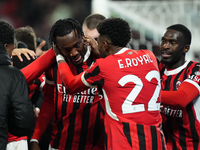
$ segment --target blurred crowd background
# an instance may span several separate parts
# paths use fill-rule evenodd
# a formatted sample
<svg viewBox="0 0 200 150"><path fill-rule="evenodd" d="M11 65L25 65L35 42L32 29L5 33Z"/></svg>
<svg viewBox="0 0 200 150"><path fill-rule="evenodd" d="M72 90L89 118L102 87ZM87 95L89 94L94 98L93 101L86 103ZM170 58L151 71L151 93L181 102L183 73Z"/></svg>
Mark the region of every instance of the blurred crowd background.
<svg viewBox="0 0 200 150"><path fill-rule="evenodd" d="M91 0L0 0L0 19L4 19L10 23L16 28L28 25L32 27L34 30L37 36L44 39L48 39L48 35L51 27L54 22L60 18L64 18L71 17L75 18L81 23L82 23L85 17L91 13Z"/></svg>
<svg viewBox="0 0 200 150"><path fill-rule="evenodd" d="M191 31L193 36L192 40L191 49L186 58L195 60L200 62L200 41L200 0L120 0L122 1L116 0L0 0L0 19L4 19L10 23L16 28L28 25L34 29L36 36L46 40L48 43L48 35L51 27L54 22L59 19L64 18L71 17L76 19L82 24L85 17L92 13L100 13L107 17L121 17L129 22L131 26L132 30L132 38L130 44L133 49L147 49L152 50L158 58L160 54L159 47L160 39L165 30L166 27L172 24L180 23L186 25Z"/></svg>

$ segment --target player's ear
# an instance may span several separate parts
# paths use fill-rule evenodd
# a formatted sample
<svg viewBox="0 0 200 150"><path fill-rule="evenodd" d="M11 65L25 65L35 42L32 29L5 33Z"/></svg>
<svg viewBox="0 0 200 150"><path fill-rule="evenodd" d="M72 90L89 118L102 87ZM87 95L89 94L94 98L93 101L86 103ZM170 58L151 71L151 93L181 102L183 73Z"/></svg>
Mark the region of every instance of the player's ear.
<svg viewBox="0 0 200 150"><path fill-rule="evenodd" d="M184 48L183 52L184 54L188 52L190 48L190 45L186 45Z"/></svg>
<svg viewBox="0 0 200 150"><path fill-rule="evenodd" d="M108 47L110 45L106 42L108 41L103 41L103 47L105 51L108 51Z"/></svg>

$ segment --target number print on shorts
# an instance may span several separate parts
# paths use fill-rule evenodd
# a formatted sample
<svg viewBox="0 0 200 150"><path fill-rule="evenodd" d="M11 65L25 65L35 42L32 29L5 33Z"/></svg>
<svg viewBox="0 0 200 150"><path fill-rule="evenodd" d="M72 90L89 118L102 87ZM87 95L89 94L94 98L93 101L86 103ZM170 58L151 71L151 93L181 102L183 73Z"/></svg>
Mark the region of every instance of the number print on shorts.
<svg viewBox="0 0 200 150"><path fill-rule="evenodd" d="M144 104L142 104L132 105L132 104L136 98L139 94L143 87L143 83L141 79L138 77L134 75L126 75L122 77L118 82L121 86L125 86L126 83L131 82L135 83L136 84L135 86L126 98L122 105L122 113L125 114L139 112L145 111L145 109ZM160 109L160 103L156 103L157 99L159 95L161 86L160 85L160 79L159 72L155 70L148 72L146 76L144 77L150 82L154 77L158 82L158 86L157 84L156 88L152 94L152 96L148 103L148 111L159 111Z"/></svg>

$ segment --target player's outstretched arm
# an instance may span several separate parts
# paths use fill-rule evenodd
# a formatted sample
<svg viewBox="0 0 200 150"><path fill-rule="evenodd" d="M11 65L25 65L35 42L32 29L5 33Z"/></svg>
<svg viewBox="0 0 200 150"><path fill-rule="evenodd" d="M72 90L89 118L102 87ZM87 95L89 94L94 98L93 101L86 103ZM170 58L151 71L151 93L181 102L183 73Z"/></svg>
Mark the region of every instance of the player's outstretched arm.
<svg viewBox="0 0 200 150"><path fill-rule="evenodd" d="M26 79L28 84L32 84L32 83L35 79L39 78L40 75L44 72L54 63L56 59L55 58L55 54L53 49L52 48L50 49L45 53L39 57L34 61L30 64L22 69L21 70L21 71L24 75Z"/></svg>

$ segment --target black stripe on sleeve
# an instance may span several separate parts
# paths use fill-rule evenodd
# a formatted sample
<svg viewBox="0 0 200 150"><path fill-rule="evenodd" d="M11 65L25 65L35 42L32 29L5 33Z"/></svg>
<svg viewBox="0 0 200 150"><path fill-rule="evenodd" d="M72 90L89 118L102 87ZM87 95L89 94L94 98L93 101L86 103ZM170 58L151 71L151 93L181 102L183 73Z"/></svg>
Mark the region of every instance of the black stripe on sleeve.
<svg viewBox="0 0 200 150"><path fill-rule="evenodd" d="M184 77L183 79L184 81L187 77L188 71L188 68L195 62L190 61L187 66L184 73Z"/></svg>

